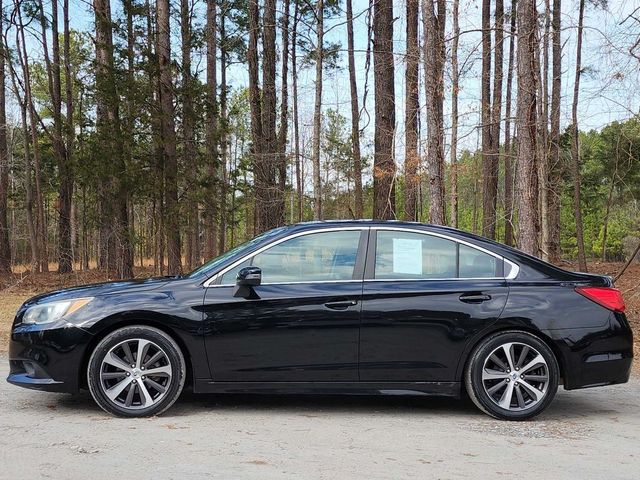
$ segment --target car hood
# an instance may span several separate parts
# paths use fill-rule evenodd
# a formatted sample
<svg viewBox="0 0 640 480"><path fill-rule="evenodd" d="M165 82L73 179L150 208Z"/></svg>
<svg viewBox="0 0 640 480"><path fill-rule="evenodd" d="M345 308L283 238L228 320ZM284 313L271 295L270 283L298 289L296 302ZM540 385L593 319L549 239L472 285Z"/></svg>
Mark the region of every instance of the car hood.
<svg viewBox="0 0 640 480"><path fill-rule="evenodd" d="M180 278L178 277L156 277L158 278L135 279L130 280L106 282L75 287L59 290L38 295L28 300L24 305L25 306L54 301L85 297L96 297L122 293L129 293L154 290Z"/></svg>

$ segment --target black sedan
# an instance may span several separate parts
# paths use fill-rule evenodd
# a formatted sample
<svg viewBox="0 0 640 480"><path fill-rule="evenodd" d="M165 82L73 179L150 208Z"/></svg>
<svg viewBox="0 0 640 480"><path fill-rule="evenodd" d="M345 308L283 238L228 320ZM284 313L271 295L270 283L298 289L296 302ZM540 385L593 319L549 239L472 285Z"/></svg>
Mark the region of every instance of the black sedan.
<svg viewBox="0 0 640 480"><path fill-rule="evenodd" d="M88 387L97 404L111 414L136 417L160 414L176 401L186 383L196 392L231 392L320 394L394 394L459 396L465 391L481 410L500 419L523 420L537 415L550 404L561 382L567 390L627 382L633 357L632 335L621 296L608 277L566 271L499 243L450 228L413 223L363 221L302 223L271 230L207 263L190 274L177 277L113 282L58 291L29 299L19 310L12 327L9 382L23 387L69 393Z"/></svg>

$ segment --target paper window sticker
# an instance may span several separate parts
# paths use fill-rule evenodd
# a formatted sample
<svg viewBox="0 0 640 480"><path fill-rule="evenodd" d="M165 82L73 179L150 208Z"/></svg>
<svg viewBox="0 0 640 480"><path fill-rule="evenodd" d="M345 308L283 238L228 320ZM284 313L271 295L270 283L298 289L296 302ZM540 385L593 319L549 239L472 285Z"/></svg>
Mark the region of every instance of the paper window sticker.
<svg viewBox="0 0 640 480"><path fill-rule="evenodd" d="M422 275L422 240L418 239L393 238L393 272L397 273L415 275Z"/></svg>

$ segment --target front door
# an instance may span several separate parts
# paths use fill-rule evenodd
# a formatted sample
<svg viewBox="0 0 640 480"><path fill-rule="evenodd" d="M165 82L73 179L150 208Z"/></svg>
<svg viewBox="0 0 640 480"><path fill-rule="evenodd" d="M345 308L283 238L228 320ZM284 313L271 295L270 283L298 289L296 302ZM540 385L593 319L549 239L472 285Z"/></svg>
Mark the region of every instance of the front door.
<svg viewBox="0 0 640 480"><path fill-rule="evenodd" d="M502 272L502 259L489 253L451 239L425 232L396 229L372 229L363 292L362 324L360 347L360 377L361 381L400 382L445 382L454 381L459 359L470 337L487 325L497 320L506 302L508 291Z"/></svg>
<svg viewBox="0 0 640 480"><path fill-rule="evenodd" d="M208 287L205 296L205 330L207 353L214 382L303 382L358 381L358 340L365 252L368 230L359 228L297 233L239 262L219 277L218 284ZM248 299L232 297L237 271L248 264L262 268L262 284L254 289L256 297Z"/></svg>

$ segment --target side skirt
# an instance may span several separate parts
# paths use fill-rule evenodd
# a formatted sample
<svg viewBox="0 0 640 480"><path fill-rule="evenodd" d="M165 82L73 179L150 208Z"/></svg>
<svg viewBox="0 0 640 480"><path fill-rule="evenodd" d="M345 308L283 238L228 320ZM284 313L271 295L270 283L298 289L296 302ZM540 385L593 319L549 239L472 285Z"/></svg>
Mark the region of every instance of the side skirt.
<svg viewBox="0 0 640 480"><path fill-rule="evenodd" d="M404 395L460 397L461 389L460 382L354 382L218 382L206 379L197 379L194 383L194 393L240 393L263 394L282 394L355 395Z"/></svg>

